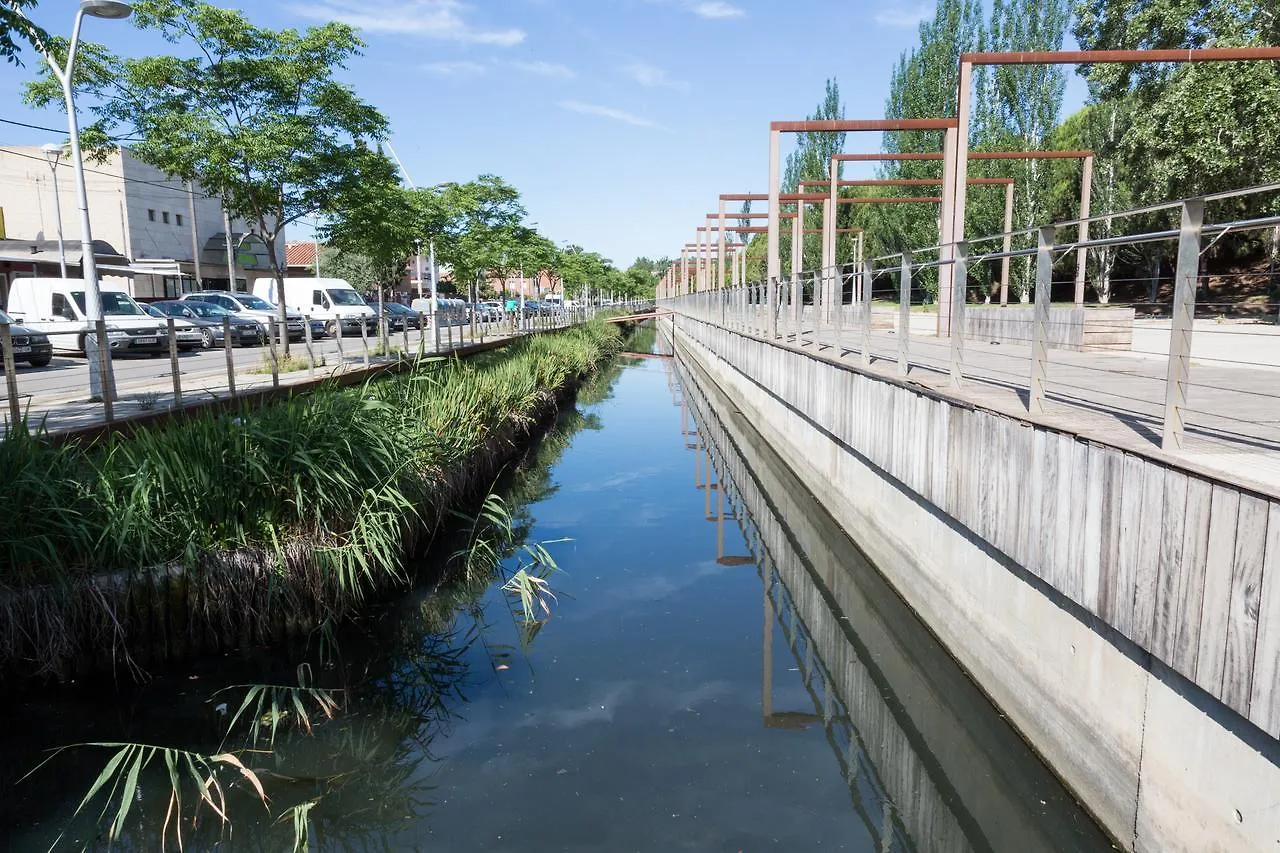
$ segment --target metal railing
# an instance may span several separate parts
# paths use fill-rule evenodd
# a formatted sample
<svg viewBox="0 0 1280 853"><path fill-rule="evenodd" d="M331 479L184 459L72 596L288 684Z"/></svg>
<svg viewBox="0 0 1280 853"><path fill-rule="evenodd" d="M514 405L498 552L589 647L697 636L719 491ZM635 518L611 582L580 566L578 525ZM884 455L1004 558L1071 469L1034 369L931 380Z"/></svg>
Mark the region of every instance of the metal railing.
<svg viewBox="0 0 1280 853"><path fill-rule="evenodd" d="M1036 236L1036 246L971 254L971 245L1005 239L1003 234L875 258L861 265L805 271L776 280L661 299L663 306L704 321L808 351L939 386L1031 415L1068 414L1103 434L1121 425L1128 438L1157 443L1165 452L1276 454L1276 474L1255 471L1253 475L1280 482L1280 328L1274 322L1277 304L1250 304L1255 321L1203 317L1207 305L1221 313L1222 303L1196 301L1209 277L1200 272L1203 253L1224 234L1277 228L1280 216L1207 222L1206 202L1279 191L1275 184L1091 217L1095 221L1177 210L1179 227L1170 230L1162 221L1143 233L1057 243L1057 231L1078 225L1075 220L1012 233ZM1168 318L1146 319L1122 311L1100 312L1095 307L1132 308L1121 304L1080 308L1050 304L1055 259L1070 251L1169 241L1177 244L1172 300L1163 304ZM1026 257L1034 275L1034 302L974 313L985 306L970 301L970 274L984 264ZM951 293L949 319L910 301L922 272L951 264L956 267ZM993 333L991 317L1003 317L1001 333ZM1110 341L1092 346L1086 336Z"/></svg>
<svg viewBox="0 0 1280 853"><path fill-rule="evenodd" d="M407 359L446 355L474 344L571 326L591 319L603 309L596 306L565 307L544 305L542 309L518 312L476 310L433 325L430 315L384 315L373 329L362 323L358 335L336 323L329 335L320 321L304 316L301 329L291 328L287 359L280 323L224 317L221 326L192 326L188 322L138 317L135 330L119 324L119 317L93 325L67 323L68 330L48 330L52 323L39 323L40 330L0 322L0 351L4 373L4 428L24 420L31 426L55 432L115 421L364 370ZM91 398L84 338L91 333L98 337L99 371L113 380L104 384L102 398ZM630 309L631 303L617 303L616 308Z"/></svg>

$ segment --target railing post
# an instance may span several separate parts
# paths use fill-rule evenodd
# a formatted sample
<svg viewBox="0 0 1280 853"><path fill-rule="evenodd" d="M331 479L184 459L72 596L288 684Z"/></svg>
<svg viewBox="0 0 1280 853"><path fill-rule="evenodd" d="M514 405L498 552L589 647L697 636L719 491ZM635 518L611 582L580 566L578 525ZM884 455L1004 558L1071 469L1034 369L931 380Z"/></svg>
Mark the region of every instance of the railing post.
<svg viewBox="0 0 1280 853"><path fill-rule="evenodd" d="M343 323L340 314L334 321L334 338L340 365L345 364L345 356L342 343L343 339Z"/></svg>
<svg viewBox="0 0 1280 853"><path fill-rule="evenodd" d="M862 275L863 337L863 344L862 361L863 365L871 365L872 305L872 295L874 275L874 271L871 263L864 263Z"/></svg>
<svg viewBox="0 0 1280 853"><path fill-rule="evenodd" d="M13 429L21 422L22 414L17 380L16 363L14 356L11 329L10 323L0 323L0 349L3 355L3 366L6 378L7 395L9 403L10 419L9 430Z"/></svg>
<svg viewBox="0 0 1280 853"><path fill-rule="evenodd" d="M952 386L959 387L963 378L964 362L965 306L967 287L968 244L964 241L957 241L955 245L952 268L953 272L950 313L951 357L950 370Z"/></svg>
<svg viewBox="0 0 1280 853"><path fill-rule="evenodd" d="M228 314L223 316L224 348L229 392L229 396L234 396L236 391L231 318Z"/></svg>
<svg viewBox="0 0 1280 853"><path fill-rule="evenodd" d="M766 334L770 341L777 338L777 314L774 309L778 301L777 295L779 283L777 276L771 276L768 280L765 292Z"/></svg>
<svg viewBox="0 0 1280 853"><path fill-rule="evenodd" d="M1031 372L1028 402L1028 411L1032 413L1044 413L1045 385L1048 362L1048 325L1050 317L1053 260L1052 256L1056 230L1053 226L1044 226L1039 229L1036 263L1035 298L1033 320L1031 358Z"/></svg>
<svg viewBox="0 0 1280 853"><path fill-rule="evenodd" d="M913 259L911 251L904 251L901 256L900 271L900 296L898 339L898 373L903 376L907 376L908 370L911 313L910 315L912 284L912 263Z"/></svg>
<svg viewBox="0 0 1280 853"><path fill-rule="evenodd" d="M1172 312L1171 336L1166 389L1166 399L1161 446L1167 453L1182 450L1184 433L1183 411L1187 403L1187 386L1189 382L1190 359L1199 269L1204 206L1204 199L1191 199L1183 202Z"/></svg>
<svg viewBox="0 0 1280 853"><path fill-rule="evenodd" d="M313 343L313 337L311 325L311 319L309 315L304 315L303 321L304 323L305 347L308 361L308 379L314 379L315 373L315 363Z"/></svg>
<svg viewBox="0 0 1280 853"><path fill-rule="evenodd" d="M364 318L361 318L360 323L361 338L363 354L363 364L365 369L368 369L370 365L370 358L367 323Z"/></svg>
<svg viewBox="0 0 1280 853"><path fill-rule="evenodd" d="M822 311L825 304L822 291L825 286L826 271L822 271L815 271L812 282L811 341L815 351L819 351L821 347L820 339L822 328Z"/></svg>
<svg viewBox="0 0 1280 853"><path fill-rule="evenodd" d="M182 393L180 376L175 321L171 316L166 322L171 373L174 397L173 408L178 409L182 407Z"/></svg>
<svg viewBox="0 0 1280 853"><path fill-rule="evenodd" d="M99 374L102 378L102 400L104 411L104 419L108 424L114 420L114 402L115 384L111 372L111 355L105 320L100 318L96 323L95 333L98 345L97 357L98 361Z"/></svg>
<svg viewBox="0 0 1280 853"><path fill-rule="evenodd" d="M402 355L407 360L410 349L409 335L407 319L405 319L403 323L402 329L403 351ZM480 333L480 340L483 341L483 328Z"/></svg>
<svg viewBox="0 0 1280 853"><path fill-rule="evenodd" d="M843 269L837 266L833 268L833 300L829 308L834 310L833 319L834 345L836 349L836 356L838 360L843 358L843 344L842 340L843 324L843 302L845 279Z"/></svg>
<svg viewBox="0 0 1280 853"><path fill-rule="evenodd" d="M269 355L273 389L279 387L278 336L280 327L276 318L270 319L269 336ZM287 335L287 327L285 327L285 332Z"/></svg>

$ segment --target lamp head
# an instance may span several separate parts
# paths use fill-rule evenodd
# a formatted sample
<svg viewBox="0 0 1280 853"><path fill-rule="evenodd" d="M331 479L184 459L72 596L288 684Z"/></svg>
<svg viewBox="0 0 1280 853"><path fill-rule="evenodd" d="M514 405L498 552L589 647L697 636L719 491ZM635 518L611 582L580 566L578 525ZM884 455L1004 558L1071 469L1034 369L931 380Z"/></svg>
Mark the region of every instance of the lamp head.
<svg viewBox="0 0 1280 853"><path fill-rule="evenodd" d="M123 19L129 17L132 12L132 7L127 3L116 0L81 0L80 9L84 14L105 19Z"/></svg>
<svg viewBox="0 0 1280 853"><path fill-rule="evenodd" d="M60 159L64 152L64 146L56 143L49 143L42 146L41 149L49 162L53 163Z"/></svg>

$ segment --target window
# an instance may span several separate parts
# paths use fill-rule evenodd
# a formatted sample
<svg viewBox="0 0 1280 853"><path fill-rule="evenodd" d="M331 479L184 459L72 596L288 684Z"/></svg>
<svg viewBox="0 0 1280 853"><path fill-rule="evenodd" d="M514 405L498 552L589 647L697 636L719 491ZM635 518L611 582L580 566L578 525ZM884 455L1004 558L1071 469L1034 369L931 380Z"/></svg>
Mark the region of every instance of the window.
<svg viewBox="0 0 1280 853"><path fill-rule="evenodd" d="M153 209L148 209L148 220L154 222L156 218L156 211Z"/></svg>
<svg viewBox="0 0 1280 853"><path fill-rule="evenodd" d="M75 313L63 294L57 293L52 294L51 309L53 316L73 321L77 319Z"/></svg>
<svg viewBox="0 0 1280 853"><path fill-rule="evenodd" d="M324 306L324 297L322 291L318 290L313 290L313 306Z"/></svg>
<svg viewBox="0 0 1280 853"><path fill-rule="evenodd" d="M183 214L175 214L176 225L179 227L183 226Z"/></svg>
<svg viewBox="0 0 1280 853"><path fill-rule="evenodd" d="M169 212L165 211L166 212L162 212L162 219L164 224L169 224L170 220L170 216Z"/></svg>

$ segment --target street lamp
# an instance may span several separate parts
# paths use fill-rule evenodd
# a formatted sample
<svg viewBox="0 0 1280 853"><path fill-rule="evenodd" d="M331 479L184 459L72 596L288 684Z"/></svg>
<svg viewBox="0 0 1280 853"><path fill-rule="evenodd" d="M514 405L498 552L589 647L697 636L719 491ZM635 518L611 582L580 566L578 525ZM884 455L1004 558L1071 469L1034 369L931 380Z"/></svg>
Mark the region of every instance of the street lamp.
<svg viewBox="0 0 1280 853"><path fill-rule="evenodd" d="M82 276L86 284L86 298L85 313L88 320L96 325L103 319L101 296L95 260L77 118L74 101L73 70L82 22L85 15L106 19L125 19L132 13L132 6L119 0L81 0L75 19L64 66L59 66L44 44L36 45L62 87L68 119L71 154L82 230ZM91 400L102 400L104 389L114 397L110 373L103 377L99 362L99 343L97 335L92 333L85 336L85 350L89 368Z"/></svg>
<svg viewBox="0 0 1280 853"><path fill-rule="evenodd" d="M64 152L64 146L56 143L50 143L41 147L51 167L53 194L55 212L60 268L60 278L67 279L66 259L57 175L57 166Z"/></svg>

